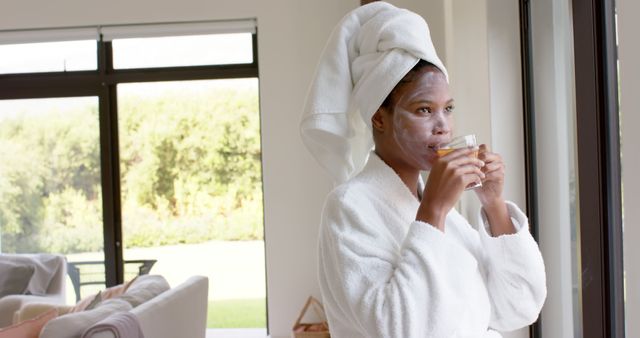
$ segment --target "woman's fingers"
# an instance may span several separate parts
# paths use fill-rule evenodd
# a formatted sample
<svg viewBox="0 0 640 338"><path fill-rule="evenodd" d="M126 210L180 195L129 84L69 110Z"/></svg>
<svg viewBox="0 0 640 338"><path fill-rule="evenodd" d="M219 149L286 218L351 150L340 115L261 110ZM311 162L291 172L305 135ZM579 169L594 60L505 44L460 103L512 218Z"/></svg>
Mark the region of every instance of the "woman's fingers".
<svg viewBox="0 0 640 338"><path fill-rule="evenodd" d="M458 168L462 174L469 174L474 173L478 175L479 176L484 178L485 174L480 167L474 164L466 164L468 165L463 165L458 167Z"/></svg>
<svg viewBox="0 0 640 338"><path fill-rule="evenodd" d="M504 164L502 158L499 154L493 153L488 151L487 145L480 145L480 152L478 158L482 160L485 164L482 171L486 174L492 173L496 171L504 171Z"/></svg>
<svg viewBox="0 0 640 338"><path fill-rule="evenodd" d="M500 160L501 161L502 159L500 155L489 151L484 147L479 150L478 157L482 160L488 162L496 161Z"/></svg>
<svg viewBox="0 0 640 338"><path fill-rule="evenodd" d="M479 148L478 158L486 162L491 162L498 161L502 162L502 158L499 154L491 152L486 145L482 144Z"/></svg>
<svg viewBox="0 0 640 338"><path fill-rule="evenodd" d="M485 166L483 168L483 172L486 174L499 170L504 168L504 164L501 162L486 162Z"/></svg>
<svg viewBox="0 0 640 338"><path fill-rule="evenodd" d="M444 176L457 182L456 185L463 188L469 185L486 180L486 173L484 169L486 163L472 154L479 149L465 148L461 148L455 150L444 156L440 157L439 161L442 165L440 167Z"/></svg>
<svg viewBox="0 0 640 338"><path fill-rule="evenodd" d="M485 180L486 176L478 166L472 165L463 165L465 166L460 166L453 170L453 175L463 180L464 186L465 186L472 182L476 182L480 180Z"/></svg>
<svg viewBox="0 0 640 338"><path fill-rule="evenodd" d="M463 181L463 185L465 188L473 184L484 181L484 178L479 177L477 174L468 174L464 176Z"/></svg>
<svg viewBox="0 0 640 338"><path fill-rule="evenodd" d="M501 169L497 169L499 170L495 170L489 173L485 173L485 176L484 181L500 181L504 179L504 171Z"/></svg>

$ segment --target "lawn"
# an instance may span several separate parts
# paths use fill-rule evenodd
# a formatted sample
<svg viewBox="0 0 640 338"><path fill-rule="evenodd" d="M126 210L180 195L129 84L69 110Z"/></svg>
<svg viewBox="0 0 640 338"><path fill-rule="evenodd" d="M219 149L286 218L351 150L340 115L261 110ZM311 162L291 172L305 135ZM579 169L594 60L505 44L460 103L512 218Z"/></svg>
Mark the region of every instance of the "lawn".
<svg viewBox="0 0 640 338"><path fill-rule="evenodd" d="M258 299L239 299L225 300L209 301L207 323L208 328L266 328L266 304L264 298Z"/></svg>

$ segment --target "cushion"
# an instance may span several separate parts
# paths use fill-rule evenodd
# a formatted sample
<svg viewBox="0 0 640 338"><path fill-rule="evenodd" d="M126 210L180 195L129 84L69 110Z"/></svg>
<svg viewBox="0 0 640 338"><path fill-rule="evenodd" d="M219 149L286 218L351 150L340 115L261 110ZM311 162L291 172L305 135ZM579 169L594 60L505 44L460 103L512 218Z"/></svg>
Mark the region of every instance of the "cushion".
<svg viewBox="0 0 640 338"><path fill-rule="evenodd" d="M101 292L101 296L102 300L118 297L125 293L129 287L137 278L137 275L135 278L129 281L122 284L111 287L106 289Z"/></svg>
<svg viewBox="0 0 640 338"><path fill-rule="evenodd" d="M30 265L20 264L4 261L0 261L0 298L7 295L18 294L22 294L25 292L34 273L35 268Z"/></svg>
<svg viewBox="0 0 640 338"><path fill-rule="evenodd" d="M156 275L144 275L138 277L119 298L129 302L134 308L145 302L170 289L170 286L163 276Z"/></svg>
<svg viewBox="0 0 640 338"><path fill-rule="evenodd" d="M40 333L42 329L46 324L57 316L57 312L55 308L48 311L33 319L27 320L14 325L4 329L0 329L0 338L38 338Z"/></svg>
<svg viewBox="0 0 640 338"><path fill-rule="evenodd" d="M118 299L110 299L102 302L94 309L81 312L67 314L59 317L51 321L45 325L41 333L40 338L79 338L85 330L100 321L115 313L132 310L132 306L125 301Z"/></svg>
<svg viewBox="0 0 640 338"><path fill-rule="evenodd" d="M71 312L81 312L86 310L90 310L94 308L102 301L101 292L96 293L98 294L94 294L86 297L77 302L75 306L74 305L70 311Z"/></svg>
<svg viewBox="0 0 640 338"><path fill-rule="evenodd" d="M59 256L51 254L0 254L0 261L9 262L24 265L32 265L34 268L34 272L27 289L27 293L35 295L45 295L53 277L65 262Z"/></svg>
<svg viewBox="0 0 640 338"><path fill-rule="evenodd" d="M79 312L95 308L98 304L104 300L113 298L117 297L121 295L126 291L129 286L137 277L128 282L112 287L108 288L93 295L86 297L82 299L72 308L70 312Z"/></svg>

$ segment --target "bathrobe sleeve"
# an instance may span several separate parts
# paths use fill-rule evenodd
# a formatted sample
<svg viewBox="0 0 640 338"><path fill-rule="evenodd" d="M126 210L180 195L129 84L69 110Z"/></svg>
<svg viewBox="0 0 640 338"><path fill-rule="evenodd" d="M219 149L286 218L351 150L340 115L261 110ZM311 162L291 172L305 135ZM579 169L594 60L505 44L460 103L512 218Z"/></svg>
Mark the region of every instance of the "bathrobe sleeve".
<svg viewBox="0 0 640 338"><path fill-rule="evenodd" d="M454 240L429 224L417 221L403 225L409 227L407 235L402 242L395 241L380 216L386 214L372 206L362 205L356 209L349 207L355 203L334 196L328 199L323 214L320 237L320 252L324 257L319 270L329 282L331 304L367 337L441 338L455 336L459 315L465 310L464 300L458 295L472 275L477 272L477 260Z"/></svg>
<svg viewBox="0 0 640 338"><path fill-rule="evenodd" d="M507 201L507 206L513 223L517 230L516 234L503 235L496 237L490 235L489 223L483 209L480 213L480 225L478 231L480 236L481 250L484 255L484 262L485 278L492 306L490 327L500 331L511 331L531 324L536 320L540 312L546 296L546 277L543 259L537 244L529 232L527 216L514 204Z"/></svg>

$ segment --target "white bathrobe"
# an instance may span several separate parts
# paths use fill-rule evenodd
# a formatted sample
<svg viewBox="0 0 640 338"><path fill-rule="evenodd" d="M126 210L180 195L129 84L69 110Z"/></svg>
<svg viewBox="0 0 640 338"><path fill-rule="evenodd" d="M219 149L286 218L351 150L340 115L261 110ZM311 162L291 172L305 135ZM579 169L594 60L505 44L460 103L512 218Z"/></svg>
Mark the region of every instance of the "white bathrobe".
<svg viewBox="0 0 640 338"><path fill-rule="evenodd" d="M486 215L481 211L480 224L478 232L454 209L447 215L444 233L429 224L414 220L420 203L392 169L383 162L375 153L371 153L368 162L360 174L333 190L328 197L323 212L319 240L319 273L322 296L329 323L332 338L384 337L389 338L496 338L502 336L497 331L510 331L529 325L537 319L546 295L545 273L543 259L536 243L528 231L528 220L516 205L508 202L508 209L517 234L494 237L490 235Z"/></svg>

